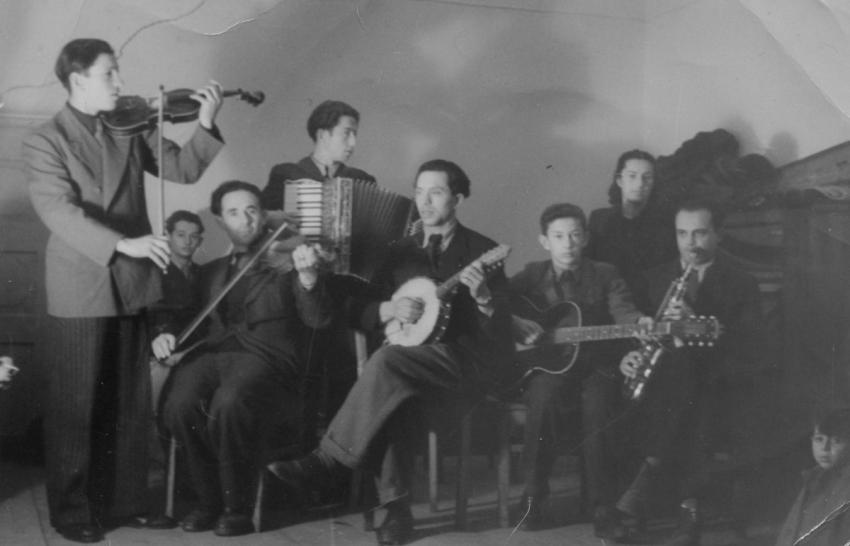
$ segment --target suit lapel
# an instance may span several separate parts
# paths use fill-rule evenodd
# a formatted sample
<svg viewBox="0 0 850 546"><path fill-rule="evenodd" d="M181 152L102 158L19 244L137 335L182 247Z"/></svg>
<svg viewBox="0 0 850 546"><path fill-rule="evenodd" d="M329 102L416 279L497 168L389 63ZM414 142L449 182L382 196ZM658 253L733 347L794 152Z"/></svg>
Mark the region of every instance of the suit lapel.
<svg viewBox="0 0 850 546"><path fill-rule="evenodd" d="M105 149L102 169L103 177L103 207L108 210L119 192L124 176L129 164L131 146L135 139L134 137L116 137L101 133L99 135ZM161 161L157 162L161 165Z"/></svg>
<svg viewBox="0 0 850 546"><path fill-rule="evenodd" d="M308 157L303 158L298 162L298 166L307 174L306 178L318 181L325 181L325 175L319 171L318 167L309 155Z"/></svg>
<svg viewBox="0 0 850 546"><path fill-rule="evenodd" d="M66 105L57 116L57 123L65 132L69 150L76 160L80 169L88 173L92 185L100 186L102 179L102 164L100 160L102 153L101 143L92 135L70 110L70 106Z"/></svg>

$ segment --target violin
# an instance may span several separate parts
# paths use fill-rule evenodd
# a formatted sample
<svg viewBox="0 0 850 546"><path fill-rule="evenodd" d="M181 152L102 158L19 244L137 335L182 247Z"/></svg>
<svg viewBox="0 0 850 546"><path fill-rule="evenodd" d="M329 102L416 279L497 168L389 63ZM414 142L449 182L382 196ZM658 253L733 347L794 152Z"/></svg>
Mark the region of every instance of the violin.
<svg viewBox="0 0 850 546"><path fill-rule="evenodd" d="M120 96L117 100L116 109L102 114L102 121L107 130L117 136L132 136L156 127L159 111L157 103L159 98L146 98L138 96ZM200 103L190 97L195 94L195 90L182 88L163 93L163 120L175 123L179 123L193 121L197 119L200 108ZM222 98L236 96L255 107L264 102L265 96L262 91L255 91L251 92L240 89L222 91Z"/></svg>

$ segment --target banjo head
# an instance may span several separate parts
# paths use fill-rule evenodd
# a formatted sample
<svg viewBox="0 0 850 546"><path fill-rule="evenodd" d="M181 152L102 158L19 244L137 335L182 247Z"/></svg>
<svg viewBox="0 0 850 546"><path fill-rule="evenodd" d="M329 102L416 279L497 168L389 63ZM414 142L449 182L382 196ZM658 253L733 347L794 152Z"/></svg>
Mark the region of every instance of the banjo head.
<svg viewBox="0 0 850 546"><path fill-rule="evenodd" d="M430 279L426 277L415 277L402 284L394 294L392 300L395 301L404 297L423 300L424 304L423 314L416 323L402 323L395 319L386 324L385 335L388 342L393 345L410 346L421 345L429 339L439 319L443 303L437 296L437 285Z"/></svg>

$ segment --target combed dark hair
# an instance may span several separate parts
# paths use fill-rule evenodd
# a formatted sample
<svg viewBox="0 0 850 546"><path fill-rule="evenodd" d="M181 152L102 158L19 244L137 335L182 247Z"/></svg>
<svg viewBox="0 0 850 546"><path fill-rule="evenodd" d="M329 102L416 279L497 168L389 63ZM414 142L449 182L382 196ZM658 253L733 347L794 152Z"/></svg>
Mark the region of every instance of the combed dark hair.
<svg viewBox="0 0 850 546"><path fill-rule="evenodd" d="M345 102L332 100L326 100L317 106L310 115L307 122L307 131L311 139L315 142L317 138L317 134L319 130L331 130L338 124L341 117L348 116L352 118L359 123L360 115L357 110Z"/></svg>
<svg viewBox="0 0 850 546"><path fill-rule="evenodd" d="M702 210L707 210L711 216L712 225L715 231L719 231L724 225L726 213L720 204L711 200L703 198L694 198L683 201L676 206L674 212L674 218L680 211L694 212Z"/></svg>
<svg viewBox="0 0 850 546"><path fill-rule="evenodd" d="M114 50L106 41L94 38L84 38L70 41L62 48L54 67L55 74L66 90L70 91L69 77L73 72L81 73L88 70L101 54L114 55Z"/></svg>
<svg viewBox="0 0 850 546"><path fill-rule="evenodd" d="M583 229L587 230L587 222L585 213L579 206L569 203L557 203L549 206L543 211L540 217L540 227L542 235L546 235L550 224L556 220L564 218L573 218L579 221Z"/></svg>
<svg viewBox="0 0 850 546"><path fill-rule="evenodd" d="M813 421L814 428L822 434L832 437L838 437L850 440L850 407L844 407L840 408L823 409L815 413Z"/></svg>
<svg viewBox="0 0 850 546"><path fill-rule="evenodd" d="M262 208L262 195L260 189L256 186L248 182L237 180L232 180L221 183L213 192L211 198L210 211L217 216L221 216L221 205L223 197L229 193L237 191L246 191L253 194L257 197L258 203Z"/></svg>
<svg viewBox="0 0 850 546"><path fill-rule="evenodd" d="M656 162L655 158L648 152L638 149L634 149L621 154L618 158L613 177L608 193L609 197L609 203L614 206L620 206L622 198L622 190L617 183L617 179L625 167L627 161L635 159L647 161L655 168Z"/></svg>
<svg viewBox="0 0 850 546"><path fill-rule="evenodd" d="M453 195L460 194L467 198L471 193L470 187L471 183L469 178L459 165L453 162L442 159L432 159L422 164L417 171L414 181L414 185L420 174L424 172L442 172L446 174L448 185Z"/></svg>
<svg viewBox="0 0 850 546"><path fill-rule="evenodd" d="M165 224L167 233L172 233L176 226L177 222L183 221L196 224L199 228L199 233L204 233L204 226L199 216L191 211L181 209L173 212L166 220Z"/></svg>

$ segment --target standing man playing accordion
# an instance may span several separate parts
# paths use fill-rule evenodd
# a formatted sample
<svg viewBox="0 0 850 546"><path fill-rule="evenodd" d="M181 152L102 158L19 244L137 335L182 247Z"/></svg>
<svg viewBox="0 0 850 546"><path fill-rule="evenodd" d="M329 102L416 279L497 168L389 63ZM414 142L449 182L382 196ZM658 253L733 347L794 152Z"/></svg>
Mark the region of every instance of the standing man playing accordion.
<svg viewBox="0 0 850 546"><path fill-rule="evenodd" d="M694 546L699 543L702 515L698 500L704 494L710 478L709 470L712 465L728 462L733 447L731 438L732 414L729 383L737 368L756 358L761 312L758 285L752 276L734 267L718 250L723 218L717 207L706 201L690 201L679 206L675 215L675 230L680 259L646 271L640 291L653 307L662 306L669 286L682 276L687 266L692 266L687 279L684 299L670 304L662 312L662 320L677 320L687 316L700 315L716 317L723 330L715 347L674 347L663 355L650 379L639 411L645 420L642 430L645 434L643 448L644 460L632 483L620 498L600 536L629 540L637 538L638 528L622 524L627 521L640 522L651 484L662 469L680 468L680 523L667 545ZM623 358L619 369L627 378L635 377L642 362L640 351L632 351Z"/></svg>
<svg viewBox="0 0 850 546"><path fill-rule="evenodd" d="M366 468L380 476L377 489L388 516L377 530L378 544L402 544L410 538L413 527L410 486L413 470L412 427L407 410L412 403L444 408L451 404L478 400L511 364L513 350L506 276L499 266L488 279L479 257L497 245L494 241L458 223L456 210L470 194L470 180L457 164L440 159L427 162L419 168L415 182L415 201L425 230L391 245L388 258L375 276L382 289L382 297L360 302L363 328L378 330L391 321L415 325L426 311L423 299L416 297L390 297L396 289L410 279L424 276L444 280L459 274L459 286L447 299L451 304L451 314L444 334L438 342L410 346L388 345L375 352L363 367L363 371L330 424L318 448L305 458L274 463L268 468L291 489L303 493L316 484L336 475L339 468Z"/></svg>
<svg viewBox="0 0 850 546"><path fill-rule="evenodd" d="M345 164L355 151L360 115L356 109L343 101L325 100L314 109L307 120L307 132L314 144L312 153L295 163L276 164L270 171L268 182L262 193L263 206L268 211L285 210L286 181L313 180L328 183L335 178L348 178L374 184L376 179L371 174ZM341 314L325 332L313 337L313 350L305 374L305 414L304 441L307 447L315 446L315 431L321 424L321 414L333 415L356 378L357 362L352 335ZM345 308L348 295L363 288L350 277L337 277L330 282L328 287L339 308ZM325 407L320 407L325 399Z"/></svg>
<svg viewBox="0 0 850 546"><path fill-rule="evenodd" d="M282 210L284 203L284 185L287 180L307 179L321 181L338 177L375 182L375 178L364 171L348 166L344 162L350 159L355 150L360 115L356 109L341 101L326 100L316 107L308 118L307 131L314 144L313 152L296 163L283 163L275 165L271 170L267 184L263 191L263 205L267 211Z"/></svg>

